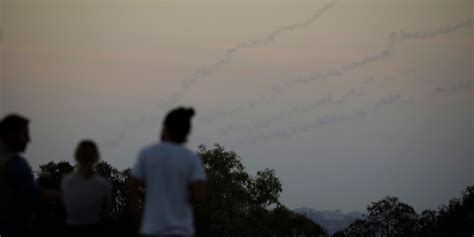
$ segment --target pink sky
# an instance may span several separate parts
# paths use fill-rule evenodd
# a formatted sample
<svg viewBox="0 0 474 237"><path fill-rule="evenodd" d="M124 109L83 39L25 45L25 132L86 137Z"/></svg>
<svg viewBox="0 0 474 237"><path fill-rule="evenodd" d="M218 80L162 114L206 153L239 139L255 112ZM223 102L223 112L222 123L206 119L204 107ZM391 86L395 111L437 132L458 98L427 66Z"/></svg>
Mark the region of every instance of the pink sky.
<svg viewBox="0 0 474 237"><path fill-rule="evenodd" d="M100 142L106 160L120 168L131 167L139 147L156 140L162 116L170 106L159 107L177 91L182 93L178 104L193 105L197 110L194 133L189 145L220 143L241 155L245 166L252 172L265 168L273 168L284 183L282 201L292 208L305 206L323 209L363 210L368 203L390 194L396 195L419 210L445 203L474 181L472 153L473 116L472 111L473 50L472 0L397 1L390 0L288 1L92 1L4 0L1 4L0 22L4 37L0 44L2 114L15 111L31 116L33 142L27 155L34 168L50 160L71 160L72 150L79 139L90 137ZM377 54L387 47L388 36L393 32L432 32L470 19L472 23L454 31L427 39L413 39L395 44L389 56L363 65L337 76L317 76L340 70L342 66ZM304 27L296 27L309 19L326 4L335 4ZM264 41L271 32L293 25L295 30L282 30L272 43ZM326 96L343 102L310 106ZM229 48L236 50L228 62L217 65ZM336 122L322 126L313 125L321 118L331 117ZM367 112L366 117L348 119L355 109ZM198 78L194 74L201 69L209 69L209 75ZM252 47L238 46L254 40L265 42ZM453 93L435 95L436 87ZM307 82L297 81L302 77L311 78ZM252 137L256 142L245 142ZM309 106L310 110L298 111Z"/></svg>

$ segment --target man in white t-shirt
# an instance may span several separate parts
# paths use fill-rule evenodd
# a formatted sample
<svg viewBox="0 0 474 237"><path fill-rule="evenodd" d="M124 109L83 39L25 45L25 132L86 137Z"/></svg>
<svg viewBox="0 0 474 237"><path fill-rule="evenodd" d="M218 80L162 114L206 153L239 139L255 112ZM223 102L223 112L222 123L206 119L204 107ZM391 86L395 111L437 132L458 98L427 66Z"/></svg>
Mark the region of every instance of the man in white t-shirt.
<svg viewBox="0 0 474 237"><path fill-rule="evenodd" d="M130 209L135 218L140 221L139 233L143 236L195 236L192 202L199 202L205 200L206 190L206 178L200 158L190 150L183 146L191 129L191 119L194 114L194 109L178 108L169 112L164 121L161 139L160 143L149 145L141 150L132 173L130 184ZM139 204L139 195L141 186L145 191L145 200L142 210Z"/></svg>

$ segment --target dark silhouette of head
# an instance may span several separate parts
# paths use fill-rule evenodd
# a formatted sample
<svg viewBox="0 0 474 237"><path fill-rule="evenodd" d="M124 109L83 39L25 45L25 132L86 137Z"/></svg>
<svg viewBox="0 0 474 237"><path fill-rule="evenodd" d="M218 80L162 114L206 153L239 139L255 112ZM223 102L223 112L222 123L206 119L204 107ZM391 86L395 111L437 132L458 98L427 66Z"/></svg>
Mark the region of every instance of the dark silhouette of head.
<svg viewBox="0 0 474 237"><path fill-rule="evenodd" d="M82 140L78 145L75 152L75 157L76 161L80 166L87 167L92 167L100 158L100 156L97 145L93 141L89 140Z"/></svg>
<svg viewBox="0 0 474 237"><path fill-rule="evenodd" d="M30 140L28 125L29 125L29 120L22 116L15 114L11 114L4 117L0 122L0 140L3 145L9 150L13 152L24 152Z"/></svg>
<svg viewBox="0 0 474 237"><path fill-rule="evenodd" d="M174 109L168 113L164 120L163 124L162 139L164 141L176 143L181 144L186 142L189 134L191 130L191 119L195 113L193 108L177 107L179 108Z"/></svg>

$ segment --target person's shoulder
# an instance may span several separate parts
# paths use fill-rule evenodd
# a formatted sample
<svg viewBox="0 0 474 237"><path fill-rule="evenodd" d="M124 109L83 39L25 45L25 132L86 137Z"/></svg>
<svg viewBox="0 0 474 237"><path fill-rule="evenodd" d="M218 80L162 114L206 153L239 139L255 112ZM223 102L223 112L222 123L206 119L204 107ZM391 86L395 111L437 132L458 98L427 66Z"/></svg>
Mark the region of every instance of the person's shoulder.
<svg viewBox="0 0 474 237"><path fill-rule="evenodd" d="M72 181L72 180L76 178L76 174L74 172L70 172L70 173L65 174L62 176L61 183L64 186L68 186L66 185Z"/></svg>
<svg viewBox="0 0 474 237"><path fill-rule="evenodd" d="M21 173L25 171L32 172L32 169L27 160L21 156L18 155L11 159L10 159L6 165L8 170L13 173Z"/></svg>
<svg viewBox="0 0 474 237"><path fill-rule="evenodd" d="M140 149L139 154L140 156L148 154L157 150L158 149L160 149L161 144L159 143L152 143L154 144L149 144Z"/></svg>
<svg viewBox="0 0 474 237"><path fill-rule="evenodd" d="M174 151L176 153L177 153L182 156L182 155L189 156L193 156L194 152L186 146L182 144L168 143L162 143L163 145L163 149L166 149Z"/></svg>
<svg viewBox="0 0 474 237"><path fill-rule="evenodd" d="M185 156L192 160L198 159L199 158L197 154L192 150L189 148L185 146L181 146L182 152Z"/></svg>
<svg viewBox="0 0 474 237"><path fill-rule="evenodd" d="M64 180L68 180L72 179L77 175L73 172L69 172L69 173L64 174L62 178Z"/></svg>
<svg viewBox="0 0 474 237"><path fill-rule="evenodd" d="M27 160L21 156L19 155L17 155L8 161L7 165L13 168L24 167L29 167L29 164Z"/></svg>
<svg viewBox="0 0 474 237"><path fill-rule="evenodd" d="M187 154L192 157L197 158L198 156L195 151L194 151L189 148L185 147Z"/></svg>
<svg viewBox="0 0 474 237"><path fill-rule="evenodd" d="M172 143L166 142L158 142L160 143L153 144L147 147L147 148L146 152L152 154L156 155L167 154L179 154L183 152L183 147L180 145Z"/></svg>

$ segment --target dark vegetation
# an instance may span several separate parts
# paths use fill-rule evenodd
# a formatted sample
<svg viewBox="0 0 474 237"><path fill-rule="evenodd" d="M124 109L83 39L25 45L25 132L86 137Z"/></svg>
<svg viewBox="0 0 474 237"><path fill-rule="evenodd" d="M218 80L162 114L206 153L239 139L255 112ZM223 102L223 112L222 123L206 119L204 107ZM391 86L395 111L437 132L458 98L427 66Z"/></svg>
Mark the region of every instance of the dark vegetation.
<svg viewBox="0 0 474 237"><path fill-rule="evenodd" d="M320 226L305 216L290 210L279 202L279 196L282 190L282 186L279 179L275 175L274 170L268 169L257 172L255 176L249 176L236 153L228 151L216 144L211 150L201 145L197 153L202 159L208 178L208 197L207 201L196 206L196 225L198 236L263 236L280 237L303 236L307 237L328 236L327 232ZM119 170L113 167L103 160L95 166L95 172L105 177L110 181L112 187L114 206L106 225L109 236L135 236L134 225L128 212L127 203L127 185L130 169ZM63 232L65 214L64 209L59 202L50 202L42 205L35 219L35 225L38 233L42 236L60 236ZM52 162L42 165L37 173L37 181L42 187L55 189L59 189L62 176L73 171L74 167L69 163L64 161L59 163Z"/></svg>
<svg viewBox="0 0 474 237"><path fill-rule="evenodd" d="M396 197L388 197L373 203L367 207L367 215L351 224L346 230L335 233L332 237L448 237L470 237L474 236L474 186L469 186L463 193L462 198L454 198L449 202L448 206L441 206L437 211L433 210L425 210L419 216L411 206L402 202Z"/></svg>
<svg viewBox="0 0 474 237"><path fill-rule="evenodd" d="M209 191L208 200L204 203L196 206L196 226L199 236L242 236L297 237L329 236L326 230L306 216L290 210L279 202L279 196L282 190L282 185L272 169L259 170L254 177L247 173L237 154L227 150L216 144L212 149L201 146L197 152L202 159L209 180L208 187ZM338 237L429 237L447 236L454 237L474 237L474 186L468 186L460 198L453 198L447 206L442 206L437 210L425 210L421 214L417 214L413 207L400 201L397 197L387 197L379 201L371 203L367 208L367 214L355 221L343 231L336 232L331 236ZM112 186L114 206L107 224L107 231L109 236L135 236L134 225L128 213L127 204L127 183L131 169L118 170L103 160L95 166L95 171L109 180ZM35 219L35 228L40 236L61 236L63 232L65 213L62 205L58 202L49 202L41 205ZM62 176L67 173L72 172L74 168L70 163L62 161L57 163L51 162L41 166L37 174L37 181L42 187L55 189L59 189Z"/></svg>
<svg viewBox="0 0 474 237"><path fill-rule="evenodd" d="M338 231L344 230L356 220L363 217L363 213L356 212L352 212L344 213L339 210L318 210L311 208L305 207L295 209L296 212L302 214L306 216L326 229L329 234L333 234Z"/></svg>

